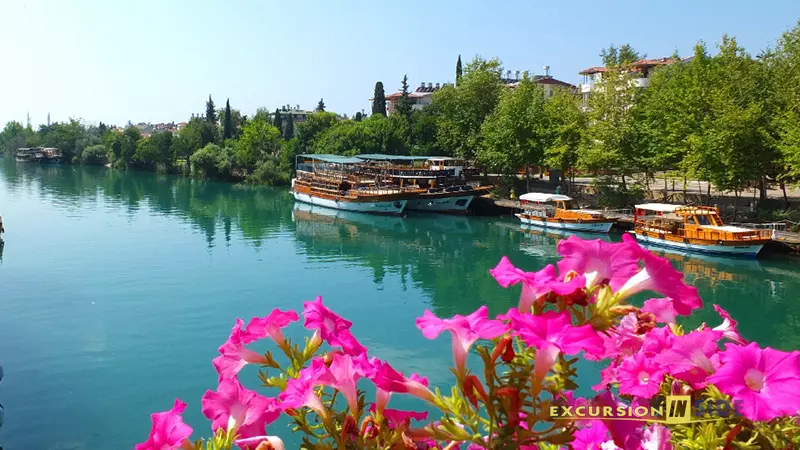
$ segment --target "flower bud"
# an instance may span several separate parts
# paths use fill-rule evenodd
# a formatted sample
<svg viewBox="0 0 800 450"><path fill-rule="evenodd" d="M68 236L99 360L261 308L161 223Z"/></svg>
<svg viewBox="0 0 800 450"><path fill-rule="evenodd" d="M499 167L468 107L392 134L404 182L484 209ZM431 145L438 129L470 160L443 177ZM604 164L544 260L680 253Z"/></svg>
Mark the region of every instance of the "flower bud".
<svg viewBox="0 0 800 450"><path fill-rule="evenodd" d="M474 375L469 375L465 378L462 389L462 392L476 409L478 408L478 396L482 402L487 403L488 399L485 391L479 379Z"/></svg>
<svg viewBox="0 0 800 450"><path fill-rule="evenodd" d="M515 356L513 345L513 341L511 336L504 336L501 340L497 345L494 350L491 356L492 362L496 361L498 357L501 357L504 362L508 363L512 361Z"/></svg>
<svg viewBox="0 0 800 450"><path fill-rule="evenodd" d="M612 315L619 316L624 316L632 312L638 312L639 309L632 305L619 305L611 307L609 311Z"/></svg>
<svg viewBox="0 0 800 450"><path fill-rule="evenodd" d="M291 408L287 408L283 411L289 416L292 417L296 417L298 413L297 412L295 409Z"/></svg>
<svg viewBox="0 0 800 450"><path fill-rule="evenodd" d="M342 442L349 442L353 438L358 436L359 429L355 420L351 415L347 415L342 426L342 430L341 439Z"/></svg>
<svg viewBox="0 0 800 450"><path fill-rule="evenodd" d="M655 314L648 312L643 312L639 311L637 314L637 325L636 334L643 335L657 326L657 320Z"/></svg>
<svg viewBox="0 0 800 450"><path fill-rule="evenodd" d="M496 392L499 397L505 397L509 399L509 405L507 413L510 427L512 428L516 428L520 421L520 417L521 399L519 390L513 387L506 386L496 390Z"/></svg>
<svg viewBox="0 0 800 450"><path fill-rule="evenodd" d="M330 367L332 363L334 358L338 355L342 355L343 353L342 351L337 349L338 350L333 350L325 354L323 360L326 367Z"/></svg>
<svg viewBox="0 0 800 450"><path fill-rule="evenodd" d="M379 427L375 420L372 416L367 416L361 423L360 431L360 435L366 439L374 439L378 435L379 431Z"/></svg>

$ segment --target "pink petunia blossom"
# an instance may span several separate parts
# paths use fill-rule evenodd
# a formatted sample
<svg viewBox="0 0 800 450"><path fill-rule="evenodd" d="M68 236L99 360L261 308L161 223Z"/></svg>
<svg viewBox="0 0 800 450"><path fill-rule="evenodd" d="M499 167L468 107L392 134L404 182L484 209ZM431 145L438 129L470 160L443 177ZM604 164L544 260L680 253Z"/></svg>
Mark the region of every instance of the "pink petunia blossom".
<svg viewBox="0 0 800 450"><path fill-rule="evenodd" d="M717 344L722 334L708 329L700 331L694 331L685 335L675 336L671 346L655 357L656 362L665 366L669 373L678 378L692 383L694 387L701 387L705 378L716 370L715 358L711 358L720 351Z"/></svg>
<svg viewBox="0 0 800 450"><path fill-rule="evenodd" d="M592 421L591 423L577 430L574 434L574 440L571 444L574 450L614 450L618 449L611 437L608 430L602 422L598 421Z"/></svg>
<svg viewBox="0 0 800 450"><path fill-rule="evenodd" d="M269 337L281 347L285 347L285 338L283 334L282 329L286 327L291 323L299 320L298 314L294 310L282 311L276 308L267 316L262 318L253 318L249 323L242 339L245 344L267 337Z"/></svg>
<svg viewBox="0 0 800 450"><path fill-rule="evenodd" d="M404 375L393 368L386 362L373 358L371 361L374 371L368 376L373 382L377 388L387 393L407 393L432 403L435 402L435 396L428 388L428 382L426 378L413 374L409 377L405 377Z"/></svg>
<svg viewBox="0 0 800 450"><path fill-rule="evenodd" d="M586 287L590 287L602 284L609 284L612 290L616 290L638 271L638 261L636 251L638 244L626 242L620 243L610 243L600 239L584 240L572 235L568 239L560 241L558 245L558 253L564 257L558 264L559 272L562 277L573 271L585 277Z"/></svg>
<svg viewBox="0 0 800 450"><path fill-rule="evenodd" d="M655 356L660 354L667 349L671 348L676 338L676 336L669 327L659 327L651 330L646 333L641 347L641 351L650 356Z"/></svg>
<svg viewBox="0 0 800 450"><path fill-rule="evenodd" d="M651 313L655 315L657 321L661 323L672 324L676 323L676 316L678 315L673 305L674 301L670 298L663 298L657 299L653 298L645 301L640 311Z"/></svg>
<svg viewBox="0 0 800 450"><path fill-rule="evenodd" d="M280 414L275 399L263 397L255 392L242 387L238 380L232 379L225 379L220 382L216 391L207 391L202 398L202 414L212 421L212 430L216 432L220 428L230 431L235 431L242 438L264 435L266 426L278 418Z"/></svg>
<svg viewBox="0 0 800 450"><path fill-rule="evenodd" d="M256 450L258 446L265 442L271 445L271 450L285 450L285 446L282 440L275 436L258 436L244 439L237 439L234 443L242 450Z"/></svg>
<svg viewBox="0 0 800 450"><path fill-rule="evenodd" d="M649 399L659 392L660 384L663 382L666 371L663 367L655 362L649 357L640 352L623 359L616 374L620 384L619 389L620 394L636 396Z"/></svg>
<svg viewBox="0 0 800 450"><path fill-rule="evenodd" d="M317 384L328 386L335 389L341 393L346 400L351 413L355 415L359 412L357 384L358 380L369 375L373 371L372 367L364 354L354 358L349 355L344 355L340 354L335 356L330 366L322 370L317 379Z"/></svg>
<svg viewBox="0 0 800 450"><path fill-rule="evenodd" d="M242 331L243 319L237 319L229 338L218 350L221 355L213 359L212 363L217 371L219 376L219 381L226 379L235 378L241 369L248 364L265 364L267 360L265 356L244 347L244 332Z"/></svg>
<svg viewBox="0 0 800 450"><path fill-rule="evenodd" d="M668 428L660 424L656 423L645 429L642 440L640 445L642 450L673 450L673 447L670 441L671 434Z"/></svg>
<svg viewBox="0 0 800 450"><path fill-rule="evenodd" d="M738 412L753 421L767 421L782 415L796 415L800 410L800 352L796 351L789 353L769 348L761 349L755 342L745 346L728 343L720 354L721 367L708 380L722 392L732 396L734 403L739 402Z"/></svg>
<svg viewBox="0 0 800 450"><path fill-rule="evenodd" d="M714 304L713 306L715 310L723 319L723 324L713 328L714 331L722 332L724 337L740 345L747 345L748 341L741 337L737 329L737 321L732 318L729 313L718 305Z"/></svg>
<svg viewBox="0 0 800 450"><path fill-rule="evenodd" d="M188 440L193 431L191 427L183 422L181 414L185 411L186 404L177 399L171 409L165 412L155 413L151 415L152 427L149 437L146 441L135 446L135 450L170 450L188 447L191 443Z"/></svg>
<svg viewBox="0 0 800 450"><path fill-rule="evenodd" d="M623 299L640 292L647 291L653 291L673 299L673 306L678 315L689 316L693 310L702 307L702 301L697 293L697 288L685 285L682 280L683 274L675 269L667 259L659 257L647 250L640 248L634 238L624 233L622 240L636 246L638 257L644 261L644 267L616 291Z"/></svg>
<svg viewBox="0 0 800 450"><path fill-rule="evenodd" d="M336 314L324 305L320 295L313 302L304 302L304 308L303 315L305 318L304 326L308 329L317 331L319 337L330 345L336 347L341 347L345 353L354 356L364 353L368 350L357 341L350 331L352 322L346 320Z"/></svg>
<svg viewBox="0 0 800 450"><path fill-rule="evenodd" d="M602 391L609 388L612 384L619 383L618 375L619 365L615 362L609 366L601 370L601 382L591 387L597 391Z"/></svg>
<svg viewBox="0 0 800 450"><path fill-rule="evenodd" d="M529 345L537 348L534 371L537 379L542 380L552 367L559 354L575 355L582 350L596 354L603 352L603 341L594 330L590 324L578 327L573 326L571 316L568 312L564 311L558 313L550 311L538 316L527 314L521 314L515 309L511 309L503 318L511 321L511 327L518 336Z"/></svg>
<svg viewBox="0 0 800 450"><path fill-rule="evenodd" d="M429 310L425 310L424 315L416 320L416 325L427 339L435 339L442 332L446 330L452 334L452 350L456 367L459 373L463 375L466 369L466 360L468 351L472 344L479 339L492 339L503 334L507 331L507 325L500 321L488 319L488 310L485 305L466 317L457 315L449 319L441 319L437 317Z"/></svg>
<svg viewBox="0 0 800 450"><path fill-rule="evenodd" d="M287 382L285 390L279 394L280 408L284 410L289 409L298 409L304 407L309 407L323 417L327 417L328 413L320 398L317 395L314 388L318 384L320 376L324 374L327 369L324 362L323 358L319 357L312 360L311 364L300 371L297 378L290 378Z"/></svg>
<svg viewBox="0 0 800 450"><path fill-rule="evenodd" d="M592 349L587 349L585 357L589 360L598 361L609 358L616 358L620 356L625 356L633 354L641 348L644 341L644 336L637 334L638 324L636 313L632 312L622 318L616 327L603 333L598 334L603 342L603 350L598 353Z"/></svg>
<svg viewBox="0 0 800 450"><path fill-rule="evenodd" d="M584 287L586 281L581 277L576 277L567 282L557 280L555 266L549 265L537 272L526 272L517 268L504 256L495 268L491 269L490 273L502 287L507 288L512 285L522 283L522 289L518 309L524 313L529 312L536 300L553 291L556 295L569 295Z"/></svg>

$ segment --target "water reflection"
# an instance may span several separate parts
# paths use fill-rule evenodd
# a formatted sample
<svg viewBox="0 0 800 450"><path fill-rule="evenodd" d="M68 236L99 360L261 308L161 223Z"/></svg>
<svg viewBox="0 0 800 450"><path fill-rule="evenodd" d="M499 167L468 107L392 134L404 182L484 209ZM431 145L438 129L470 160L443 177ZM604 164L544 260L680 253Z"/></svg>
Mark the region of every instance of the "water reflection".
<svg viewBox="0 0 800 450"><path fill-rule="evenodd" d="M556 249L559 241L571 234L526 228L511 220L440 215L432 216L411 214L405 218L372 216L327 209L293 202L287 190L250 187L137 172L126 173L91 167L51 167L20 164L4 159L0 179L9 195L38 195L44 201L58 206L65 214L86 217L96 210L121 210L132 216L141 210L151 214L176 217L202 233L210 252L222 242L227 246L235 239L253 247L261 247L267 239L279 238L290 241L296 253L303 255L311 264L322 265L343 262L370 269L374 288L382 290L388 274L398 274L403 289L417 288L437 315L466 314L485 302L495 314L515 303L518 290L501 290L487 272L504 254L526 270L535 270L558 260ZM667 258L698 288L707 306L687 325L714 324L720 320L710 305L717 302L741 320L740 326L745 336L783 349L800 348L800 317L796 292L800 287L800 277L793 261L729 259L652 249ZM584 239L620 240L616 235L579 234Z"/></svg>

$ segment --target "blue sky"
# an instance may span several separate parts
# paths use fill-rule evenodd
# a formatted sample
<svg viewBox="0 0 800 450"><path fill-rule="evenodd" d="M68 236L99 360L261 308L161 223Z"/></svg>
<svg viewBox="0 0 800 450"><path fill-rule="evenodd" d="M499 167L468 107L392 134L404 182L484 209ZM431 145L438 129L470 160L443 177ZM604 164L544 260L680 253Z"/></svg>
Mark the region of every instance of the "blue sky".
<svg viewBox="0 0 800 450"><path fill-rule="evenodd" d="M649 57L669 56L676 49L686 55L700 38L713 46L724 32L734 36L752 54L770 45L800 18L800 4L797 0L745 1L738 0L648 1L424 1L309 1L97 0L0 0L0 124L12 119L24 122L28 111L34 125L45 122L48 111L55 122L73 117L121 125L129 121L185 121L191 113L204 111L204 102L210 93L219 106L229 97L232 106L250 115L261 105L272 109L287 103L311 110L322 96L329 110L351 115L362 109L368 110L375 82L382 80L388 93L397 89L405 72L414 88L421 82L452 82L456 58L470 59L475 55L500 58L507 69L541 73L543 65L550 65L552 76L573 83L579 82L578 70L600 63L598 54L605 45L629 43Z"/></svg>

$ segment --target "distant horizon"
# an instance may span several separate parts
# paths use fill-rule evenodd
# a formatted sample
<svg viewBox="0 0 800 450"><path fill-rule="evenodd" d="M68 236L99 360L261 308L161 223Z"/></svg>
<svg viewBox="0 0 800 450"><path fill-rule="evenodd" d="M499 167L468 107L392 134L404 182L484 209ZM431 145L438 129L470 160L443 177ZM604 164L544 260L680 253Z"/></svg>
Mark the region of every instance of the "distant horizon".
<svg viewBox="0 0 800 450"><path fill-rule="evenodd" d="M302 4L266 4L252 0L233 6L207 1L178 0L164 4L149 0L139 2L106 4L98 0L77 0L71 4L47 0L26 0L5 6L6 25L0 29L0 40L16 43L3 55L9 69L2 76L0 123L15 120L25 125L28 113L34 128L47 122L63 122L73 118L96 124L187 122L192 113L203 114L209 93L219 108L230 98L231 107L251 117L260 106L272 111L287 103L311 111L322 97L328 110L350 117L363 109L368 115L375 82L383 82L386 94L396 92L405 73L413 90L422 82L453 83L459 53L465 65L476 56L501 59L505 70L543 74L546 65L554 78L573 84L580 84L579 70L601 64L600 53L605 46L629 44L648 58L670 57L675 51L689 57L696 43L703 40L712 54L723 33L734 37L752 56L774 46L780 35L798 23L800 2L779 0L767 8L742 0L727 2L724 7L683 0L657 6L622 0L611 8L586 1L566 9L553 3L536 5L513 0L500 8L473 0L462 2L456 10L447 2L409 2L403 11L395 6L354 0L343 6L314 1ZM30 23L38 23L34 33Z"/></svg>

